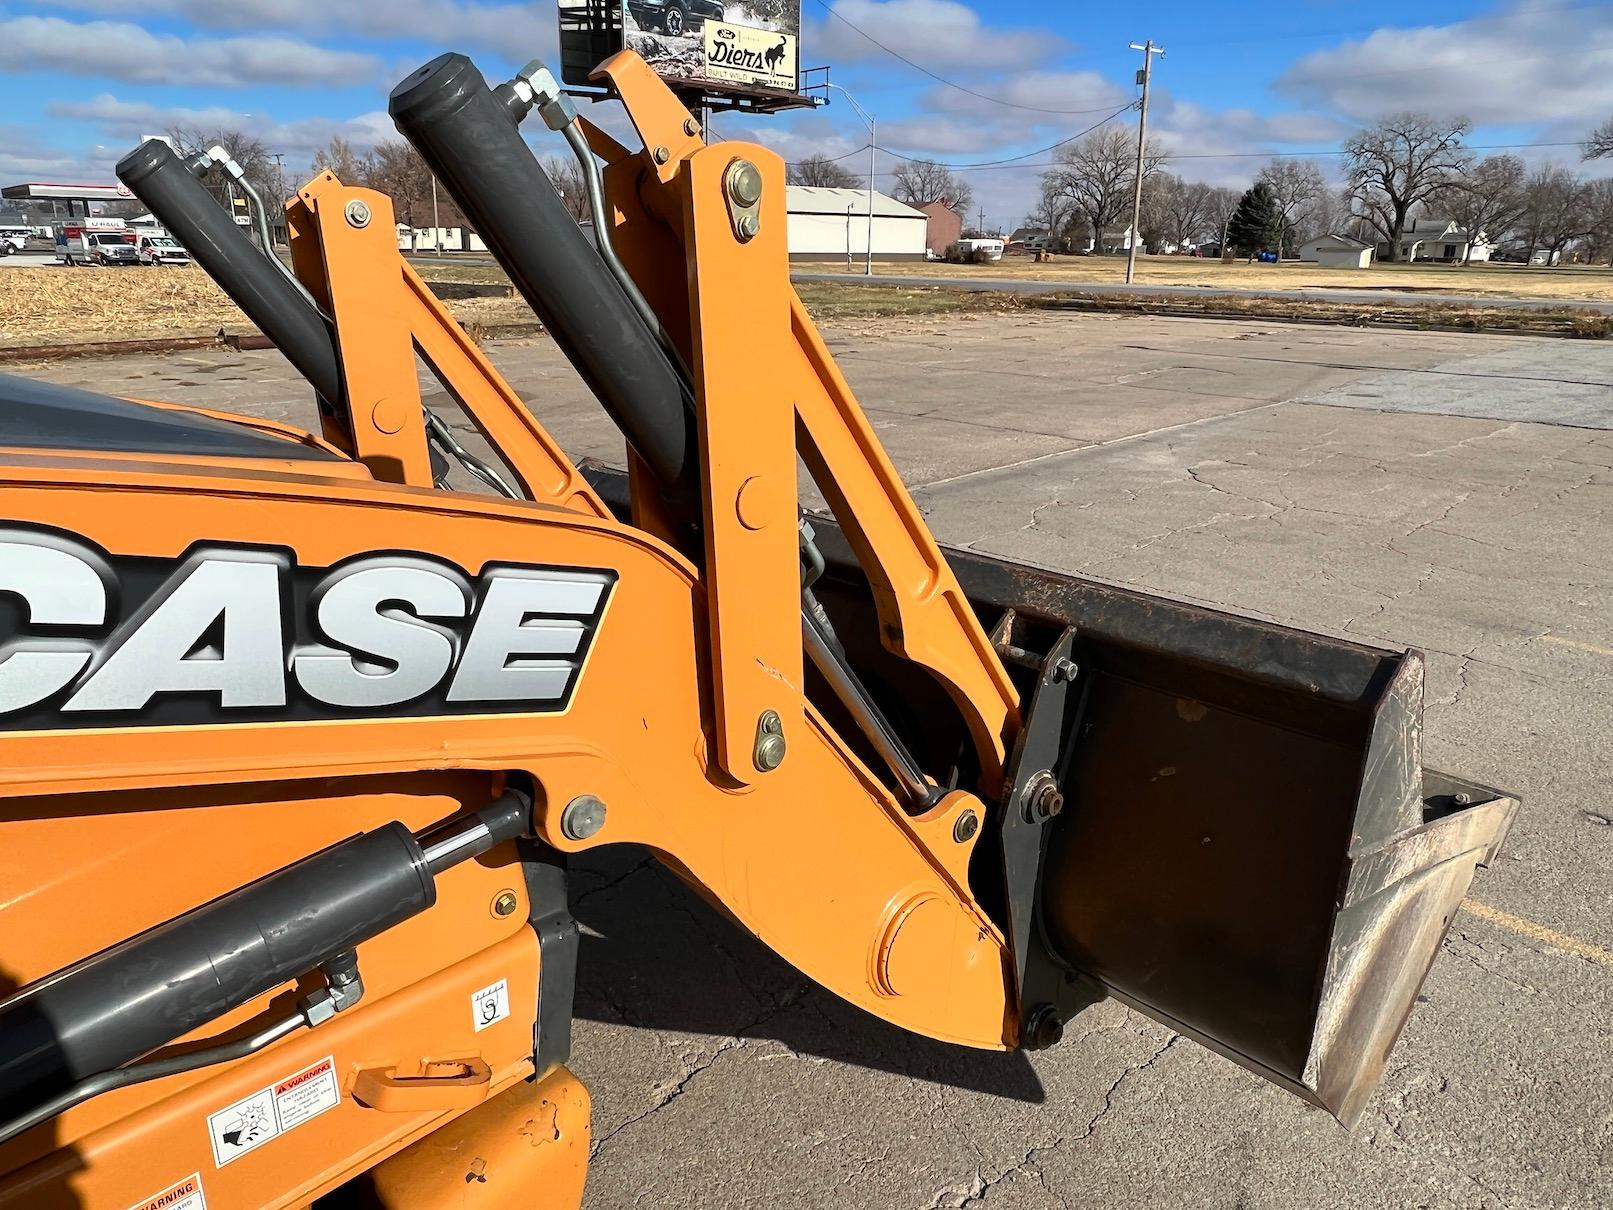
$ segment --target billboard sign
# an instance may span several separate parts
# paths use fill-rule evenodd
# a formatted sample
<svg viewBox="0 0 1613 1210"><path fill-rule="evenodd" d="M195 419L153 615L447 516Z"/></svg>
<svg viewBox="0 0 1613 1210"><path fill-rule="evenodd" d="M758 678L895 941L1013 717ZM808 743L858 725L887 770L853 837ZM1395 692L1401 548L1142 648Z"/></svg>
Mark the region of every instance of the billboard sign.
<svg viewBox="0 0 1613 1210"><path fill-rule="evenodd" d="M639 53L656 72L676 87L698 88L715 92L754 92L796 93L799 89L800 0L622 0L624 47Z"/></svg>

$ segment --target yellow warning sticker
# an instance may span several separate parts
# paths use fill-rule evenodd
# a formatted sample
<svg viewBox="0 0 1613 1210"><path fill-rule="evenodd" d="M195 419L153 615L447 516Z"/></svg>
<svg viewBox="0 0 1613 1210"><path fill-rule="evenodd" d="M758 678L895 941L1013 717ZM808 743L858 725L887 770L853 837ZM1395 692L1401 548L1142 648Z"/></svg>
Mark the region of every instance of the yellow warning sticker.
<svg viewBox="0 0 1613 1210"><path fill-rule="evenodd" d="M206 1210L205 1198L199 1173L194 1174L149 1197L135 1203L127 1210Z"/></svg>

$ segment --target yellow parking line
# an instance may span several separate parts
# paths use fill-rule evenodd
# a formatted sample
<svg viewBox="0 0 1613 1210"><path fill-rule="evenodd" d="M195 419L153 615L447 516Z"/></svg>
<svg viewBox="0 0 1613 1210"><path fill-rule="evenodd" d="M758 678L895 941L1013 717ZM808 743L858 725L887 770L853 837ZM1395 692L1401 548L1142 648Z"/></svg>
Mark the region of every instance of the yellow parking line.
<svg viewBox="0 0 1613 1210"><path fill-rule="evenodd" d="M1470 899L1463 903L1463 909L1472 915L1510 931L1602 966L1613 969L1613 951L1599 945L1567 935L1540 924L1511 914L1481 902Z"/></svg>
<svg viewBox="0 0 1613 1210"><path fill-rule="evenodd" d="M1541 636L1541 641L1577 649L1604 656L1613 657L1613 648L1606 647L1564 638L1553 635L1547 634Z"/></svg>

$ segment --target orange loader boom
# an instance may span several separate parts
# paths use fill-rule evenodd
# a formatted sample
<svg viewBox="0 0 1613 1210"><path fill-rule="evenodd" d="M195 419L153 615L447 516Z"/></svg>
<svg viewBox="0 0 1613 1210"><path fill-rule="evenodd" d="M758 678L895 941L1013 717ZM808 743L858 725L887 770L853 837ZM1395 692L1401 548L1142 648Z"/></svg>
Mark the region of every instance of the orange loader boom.
<svg viewBox="0 0 1613 1210"><path fill-rule="evenodd" d="M704 142L699 123L634 54L600 66L644 143L632 151L579 116L540 63L492 89L463 55L436 58L393 91L391 113L626 436L627 473L575 466L397 251L390 200L320 173L287 205L293 271L258 251L198 181L223 160L186 162L155 140L126 156L118 173L310 382L322 431L0 378L0 1092L0 1207L284 1207L343 1190L387 1206L579 1205L586 1172L589 1096L567 1069L578 937L566 899L565 859L603 844L642 844L805 975L877 1017L928 1037L984 1049L1051 1046L1081 1008L1112 994L1351 1122L1369 1097L1474 868L1495 854L1518 803L1510 795L1421 769L1422 660L937 546L788 279L784 162L763 146ZM535 117L577 152L594 211L592 244L566 213L520 134ZM497 455L478 457L421 403L418 355ZM833 515L801 515L798 458ZM488 490L451 490L452 463Z"/></svg>

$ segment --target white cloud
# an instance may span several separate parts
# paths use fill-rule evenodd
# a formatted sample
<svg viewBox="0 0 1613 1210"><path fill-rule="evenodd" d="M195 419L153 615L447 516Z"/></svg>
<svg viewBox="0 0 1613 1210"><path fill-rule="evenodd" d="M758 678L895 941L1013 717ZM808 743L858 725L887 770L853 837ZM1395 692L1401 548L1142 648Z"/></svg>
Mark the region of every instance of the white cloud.
<svg viewBox="0 0 1613 1210"><path fill-rule="evenodd" d="M313 154L339 135L365 150L382 140L400 137L385 112L372 112L345 119L320 117L281 122L264 113L243 114L221 106L202 108L156 105L140 101L128 101L109 94L101 94L85 101L51 104L50 115L92 123L106 141L102 149L86 157L98 176L110 176L112 165L137 144L141 137L177 126L210 133L221 130L236 130L262 140L270 152L284 155L287 181L300 180L309 173Z"/></svg>
<svg viewBox="0 0 1613 1210"><path fill-rule="evenodd" d="M804 36L811 57L832 62L886 57L885 52L846 23L850 23L877 41L930 69L954 68L984 70L1010 69L1041 62L1068 49L1067 42L1049 30L987 26L974 10L956 0L835 0L832 10L846 20L828 16L810 26Z"/></svg>
<svg viewBox="0 0 1613 1210"><path fill-rule="evenodd" d="M478 3L471 0L359 0L341 5L319 0L144 0L137 7L142 16L176 16L202 28L230 30L281 30L347 29L378 39L425 40L497 49L518 62L537 56L554 57L558 39L554 3ZM50 0L59 7L84 12L126 15L131 11L127 0Z"/></svg>
<svg viewBox="0 0 1613 1210"><path fill-rule="evenodd" d="M1274 87L1285 95L1325 104L1358 121L1369 121L1393 111L1416 110L1443 116L1468 116L1478 123L1510 126L1539 123L1580 128L1613 112L1613 8L1571 2L1545 5L1532 2L1499 13L1440 26L1380 29L1365 38L1301 57L1278 78Z"/></svg>
<svg viewBox="0 0 1613 1210"><path fill-rule="evenodd" d="M946 87L931 88L919 101L923 107L954 113L968 113L1021 126L1027 123L1056 123L1071 127L1086 125L1075 120L1084 116L1096 121L1105 112L1127 104L1134 99L1134 90L1091 70L1012 72L977 89L1005 105Z"/></svg>
<svg viewBox="0 0 1613 1210"><path fill-rule="evenodd" d="M370 55L325 49L303 41L281 37L191 38L155 34L135 24L110 21L73 22L59 18L26 16L7 19L0 43L0 72L52 72L132 83L231 85L270 83L280 85L329 84L373 77L379 62Z"/></svg>

